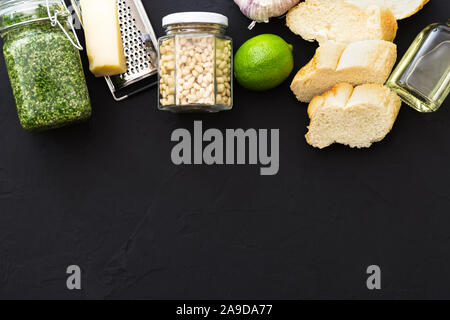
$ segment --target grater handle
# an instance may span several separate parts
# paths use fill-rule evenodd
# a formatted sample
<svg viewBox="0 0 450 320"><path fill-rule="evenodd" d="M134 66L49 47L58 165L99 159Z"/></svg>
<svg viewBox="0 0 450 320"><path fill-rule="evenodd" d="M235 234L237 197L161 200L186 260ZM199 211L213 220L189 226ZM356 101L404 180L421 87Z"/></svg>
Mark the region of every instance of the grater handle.
<svg viewBox="0 0 450 320"><path fill-rule="evenodd" d="M154 87L158 85L158 81L156 81L140 88L125 95L121 96L117 96L116 91L110 88L114 99L116 100L114 101L120 102L125 100L132 96L133 96L146 90Z"/></svg>

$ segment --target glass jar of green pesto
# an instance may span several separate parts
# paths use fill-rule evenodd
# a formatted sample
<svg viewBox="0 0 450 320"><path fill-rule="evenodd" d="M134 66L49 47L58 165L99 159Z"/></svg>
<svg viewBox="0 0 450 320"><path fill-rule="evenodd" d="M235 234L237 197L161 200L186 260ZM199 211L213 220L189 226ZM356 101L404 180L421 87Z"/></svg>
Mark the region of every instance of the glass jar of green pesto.
<svg viewBox="0 0 450 320"><path fill-rule="evenodd" d="M63 0L1 0L0 5L0 34L3 39L3 53L17 107L19 119L23 128L30 131L42 130L60 127L71 123L84 121L90 117L91 113L90 100L79 52L80 46L73 27L70 14Z"/></svg>

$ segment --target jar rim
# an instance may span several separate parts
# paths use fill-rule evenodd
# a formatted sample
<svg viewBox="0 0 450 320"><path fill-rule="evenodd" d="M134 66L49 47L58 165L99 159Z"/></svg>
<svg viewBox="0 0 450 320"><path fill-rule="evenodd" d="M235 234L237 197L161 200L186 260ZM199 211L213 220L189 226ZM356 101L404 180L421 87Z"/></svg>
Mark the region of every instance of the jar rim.
<svg viewBox="0 0 450 320"><path fill-rule="evenodd" d="M22 10L27 10L42 4L46 5L46 0L3 0L5 1L0 1L0 16L7 14L10 14L14 12L19 12ZM49 4L52 4L61 3L61 0L48 0Z"/></svg>
<svg viewBox="0 0 450 320"><path fill-rule="evenodd" d="M47 6L47 0L5 0L0 2L0 33L6 30L22 24L29 23L46 19L50 19L46 13L44 18L44 16L38 13L38 9L43 6ZM55 8L54 6L58 5L65 8L64 0L48 0L48 3L51 10ZM16 17L20 19L15 22Z"/></svg>
<svg viewBox="0 0 450 320"><path fill-rule="evenodd" d="M222 25L228 28L228 18L221 14L210 12L181 12L177 13L173 13L166 16L162 19L162 23L163 29L171 25L180 24L196 23L203 24L215 24Z"/></svg>

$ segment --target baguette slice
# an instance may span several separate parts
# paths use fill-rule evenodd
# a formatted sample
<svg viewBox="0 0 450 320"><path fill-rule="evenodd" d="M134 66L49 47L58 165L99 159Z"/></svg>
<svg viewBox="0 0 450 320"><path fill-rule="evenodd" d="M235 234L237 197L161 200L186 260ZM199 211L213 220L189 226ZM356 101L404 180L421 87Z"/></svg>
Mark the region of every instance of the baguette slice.
<svg viewBox="0 0 450 320"><path fill-rule="evenodd" d="M377 5L381 7L385 7L390 9L394 15L397 20L404 19L413 15L422 9L430 0L344 0L348 3L354 4L361 8L365 9L372 5Z"/></svg>
<svg viewBox="0 0 450 320"><path fill-rule="evenodd" d="M335 86L332 90L325 93L313 99L310 104L308 109L308 113L311 120L308 133L306 135L306 139L309 144L320 149L327 147L334 143L338 143L358 148L364 148L369 147L375 142L381 141L391 130L399 112L401 105L401 101L399 97L387 87L375 84L368 84L355 87L349 84L344 83Z"/></svg>
<svg viewBox="0 0 450 320"><path fill-rule="evenodd" d="M394 41L398 28L397 21L390 10L376 6L370 6L364 10L354 5L347 3L343 0L306 0L290 10L287 15L287 25L294 33L299 35L307 41L312 41L316 40L320 43L331 40L346 43L364 40L379 40Z"/></svg>
<svg viewBox="0 0 450 320"><path fill-rule="evenodd" d="M310 102L312 98L325 92L331 89L337 84L346 82L355 86L369 83L384 84L389 76L396 61L397 57L397 48L394 43L382 40L365 40L345 45L331 41L325 43L317 49L316 53L312 60L298 72L291 85L291 89L296 95L298 100L302 102Z"/></svg>

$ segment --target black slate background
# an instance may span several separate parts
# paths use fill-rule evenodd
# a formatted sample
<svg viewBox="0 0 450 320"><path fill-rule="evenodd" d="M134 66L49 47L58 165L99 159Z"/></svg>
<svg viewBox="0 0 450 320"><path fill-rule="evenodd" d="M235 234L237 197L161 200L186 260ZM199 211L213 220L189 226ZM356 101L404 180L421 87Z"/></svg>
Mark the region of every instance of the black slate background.
<svg viewBox="0 0 450 320"><path fill-rule="evenodd" d="M118 299L122 298L209 299L390 298L450 298L450 108L448 100L437 114L421 114L404 105L391 135L368 150L353 150L339 145L320 151L312 149L304 140L307 122L305 105L299 104L289 90L289 80L277 89L263 93L251 93L235 85L235 109L215 115L176 115L157 111L155 89L122 103L114 102L103 80L86 73L94 110L92 119L86 124L32 135L20 129L4 62L0 59L0 298ZM280 128L280 173L273 177L261 177L256 166L174 166L170 159L172 131L177 128L192 129L194 120L203 120L204 128ZM252 32L245 29L249 23L231 0L143 0L158 35L163 35L161 20L164 15L178 11L201 10L219 12L229 16L231 25L227 33L235 39L235 49L250 37L263 33L276 33L295 46L296 71L312 57L317 44L304 42L284 27L284 19L275 19L268 25L258 25ZM449 1L433 0L419 14L401 22L397 40L401 57L418 33L429 23L448 20ZM376 292L367 291L365 269L372 264L381 265L383 290ZM83 291L67 291L65 269L70 264L81 265Z"/></svg>

